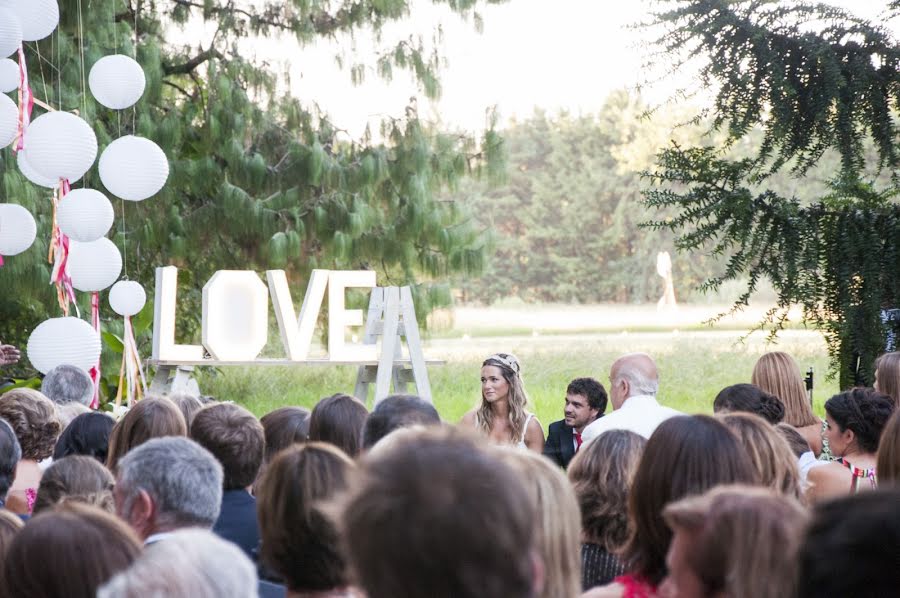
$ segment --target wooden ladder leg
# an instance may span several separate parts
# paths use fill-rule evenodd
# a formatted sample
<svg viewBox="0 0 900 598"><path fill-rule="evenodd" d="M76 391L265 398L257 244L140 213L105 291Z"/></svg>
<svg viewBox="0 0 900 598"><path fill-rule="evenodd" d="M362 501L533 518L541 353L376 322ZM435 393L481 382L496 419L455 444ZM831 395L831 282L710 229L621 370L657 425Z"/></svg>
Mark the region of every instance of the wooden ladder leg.
<svg viewBox="0 0 900 598"><path fill-rule="evenodd" d="M390 394L390 389L394 368L395 353L398 342L397 332L399 324L400 296L398 287L386 287L385 294L384 322L381 333L382 339L382 345L376 379L375 406Z"/></svg>
<svg viewBox="0 0 900 598"><path fill-rule="evenodd" d="M410 287L406 286L400 289L400 307L403 319L403 327L408 347L412 370L418 396L424 400L433 403L432 393L419 331L415 314L415 310Z"/></svg>

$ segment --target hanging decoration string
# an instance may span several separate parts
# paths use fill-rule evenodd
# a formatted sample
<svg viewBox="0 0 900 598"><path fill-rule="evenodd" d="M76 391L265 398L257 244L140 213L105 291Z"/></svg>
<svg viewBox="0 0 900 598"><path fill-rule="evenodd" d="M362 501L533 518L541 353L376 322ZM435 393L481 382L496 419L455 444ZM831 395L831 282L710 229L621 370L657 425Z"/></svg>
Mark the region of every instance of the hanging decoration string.
<svg viewBox="0 0 900 598"><path fill-rule="evenodd" d="M48 262L53 264L50 283L56 286L58 302L65 316L69 316L69 302L75 306L76 313L80 318L80 312L76 301L71 278L68 272L68 260L70 245L69 238L59 228L57 222L57 213L59 204L71 190L68 179L61 179L58 187L54 189L53 198L51 240L48 255Z"/></svg>
<svg viewBox="0 0 900 598"><path fill-rule="evenodd" d="M31 116L34 104L34 97L30 86L24 49L24 43L20 43L18 50L19 68L19 75L18 106L19 110L18 114L17 131L16 140L13 146L13 151L17 152L25 149L25 136L27 128L30 123Z"/></svg>
<svg viewBox="0 0 900 598"><path fill-rule="evenodd" d="M94 393L90 408L96 410L99 406L99 385L101 377L101 362L99 354L98 356L97 363L90 369L89 374L94 385ZM100 305L99 292L91 292L91 323L99 337L100 333L99 303Z"/></svg>
<svg viewBox="0 0 900 598"><path fill-rule="evenodd" d="M131 317L127 314L124 318L124 328L123 343L124 347L117 394L115 400L115 407L121 407L123 395L127 396L127 407L131 407L134 401L139 401L147 392L147 386L142 364L137 348Z"/></svg>

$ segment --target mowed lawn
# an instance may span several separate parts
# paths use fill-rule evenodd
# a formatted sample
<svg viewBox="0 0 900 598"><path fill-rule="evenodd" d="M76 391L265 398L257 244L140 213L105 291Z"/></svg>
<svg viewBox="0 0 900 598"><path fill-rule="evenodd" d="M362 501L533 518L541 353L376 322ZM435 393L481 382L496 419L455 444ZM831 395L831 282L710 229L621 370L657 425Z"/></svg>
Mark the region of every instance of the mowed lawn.
<svg viewBox="0 0 900 598"><path fill-rule="evenodd" d="M823 402L837 391L837 382L826 380L828 360L824 342L817 332L790 329L781 334L777 345L768 344L764 334L757 334L742 342L740 330L670 331L663 332L596 332L553 334L534 333L527 335L446 337L426 341L426 357L447 360L444 365L428 367L435 404L445 421L455 422L480 400L480 364L493 352L512 352L518 356L523 367L523 378L535 412L544 426L562 417L563 400L567 383L575 377L593 376L607 387L609 367L616 357L627 352L642 351L651 354L659 364L661 384L659 397L662 403L689 413L708 413L712 411L712 401L719 390L730 384L749 381L754 363L762 353L771 350L787 351L796 358L804 373L811 366L815 371L814 408L821 415ZM279 407L289 405L311 407L321 398L337 392L353 393L356 375L356 367L243 367L206 370L198 375L201 391L222 400L230 400L243 405L259 416Z"/></svg>

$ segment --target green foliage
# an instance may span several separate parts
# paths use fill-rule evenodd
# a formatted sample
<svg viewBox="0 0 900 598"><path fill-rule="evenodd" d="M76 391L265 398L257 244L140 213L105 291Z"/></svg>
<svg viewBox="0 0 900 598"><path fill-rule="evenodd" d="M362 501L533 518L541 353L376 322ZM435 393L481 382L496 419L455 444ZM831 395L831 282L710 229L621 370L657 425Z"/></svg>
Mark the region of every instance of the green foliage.
<svg viewBox="0 0 900 598"><path fill-rule="evenodd" d="M790 304L802 304L806 320L821 328L828 343L833 373L839 373L841 387L872 382L873 359L884 349L885 331L881 322L881 309L900 305L900 282L895 275L900 263L900 206L897 202L898 153L895 115L900 99L900 48L886 27L859 19L828 5L800 2L704 0L667 2L670 9L659 12L657 24L666 30L658 46L683 61L698 56L706 60L700 74L702 85L714 89L713 124L727 136L719 148L674 146L661 152L657 168L648 175L653 188L646 194L649 206L679 213L675 218L652 222L653 227L680 232L678 247L687 250L706 249L729 258L725 272L708 280L707 287L715 289L728 279L749 278L747 291L734 306L740 308L763 278L769 278L778 295L777 305L762 324L780 328ZM809 202L777 191L772 184L773 173L790 170L802 185L810 170L830 149L840 158L827 189ZM756 129L763 131L763 141L757 153L743 159L728 158L721 150L742 142Z"/></svg>
<svg viewBox="0 0 900 598"><path fill-rule="evenodd" d="M461 177L493 169L502 161L503 144L491 129L480 139L443 133L419 119L414 103L398 118L384 120L381 139L350 139L322 112L284 93L285 84L265 64L254 62L243 49L256 38L288 34L307 46L324 37L350 41L356 32L371 32L379 42L381 29L411 15L410 0L294 0L276 3L237 3L221 0L156 2L113 0L62 0L60 31L40 42L25 44L35 95L61 110L76 110L95 127L101 150L119 136L134 133L156 141L167 154L171 171L167 185L156 197L138 204L115 202L117 220L112 237L123 253L127 275L152 290L156 266L180 266L178 331L187 340L198 337L201 288L215 270L285 268L295 288L302 288L311 268L361 268L378 270L380 283L416 285L417 309L423 314L450 301L445 280L452 273L477 274L484 263L485 239L461 205L437 199L442 188L455 186ZM38 243L26 254L11 258L0 272L0 313L3 341L22 344L39 320L59 314L48 278L46 257L50 225L49 191L35 188L18 173L10 149L0 152L1 199L20 203L35 213L39 224ZM146 93L134 109L118 112L99 106L84 88L87 71L100 57L117 52L136 56L147 76ZM371 59L383 70L408 70L426 96L438 95L438 61L431 46L415 40ZM216 33L201 46L172 42L181 23L214 25ZM462 18L469 18L479 5L497 0L442 0ZM78 184L104 190L95 168Z"/></svg>

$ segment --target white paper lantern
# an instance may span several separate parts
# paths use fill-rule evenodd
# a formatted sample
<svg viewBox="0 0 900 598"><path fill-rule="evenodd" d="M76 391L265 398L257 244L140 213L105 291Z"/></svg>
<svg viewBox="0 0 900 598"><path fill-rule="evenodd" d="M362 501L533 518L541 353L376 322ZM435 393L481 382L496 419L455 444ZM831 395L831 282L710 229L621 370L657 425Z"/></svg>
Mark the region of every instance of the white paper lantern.
<svg viewBox="0 0 900 598"><path fill-rule="evenodd" d="M22 42L22 29L17 15L6 5L0 7L0 57L8 57L17 51Z"/></svg>
<svg viewBox="0 0 900 598"><path fill-rule="evenodd" d="M123 199L133 201L141 201L154 195L162 189L168 177L169 169L167 158L158 145L147 139L134 136L124 136L112 142L103 152L99 161L99 173L102 182L112 194Z"/></svg>
<svg viewBox="0 0 900 598"><path fill-rule="evenodd" d="M51 318L38 325L30 335L27 346L27 355L33 366L41 372L45 374L58 365L70 365L78 367L87 372L98 363L101 350L100 335L85 321L74 317Z"/></svg>
<svg viewBox="0 0 900 598"><path fill-rule="evenodd" d="M144 289L138 282L132 281L119 281L114 284L110 290L109 295L109 303L114 312L123 316L132 316L140 312L146 302L146 294Z"/></svg>
<svg viewBox="0 0 900 598"><path fill-rule="evenodd" d="M89 87L96 100L105 107L118 110L128 108L137 102L144 93L146 82L144 72L140 65L130 57L118 54L104 57L97 61L91 69L89 76Z"/></svg>
<svg viewBox="0 0 900 598"><path fill-rule="evenodd" d="M72 182L77 181L90 169L96 158L97 152L97 139L89 124L73 114L65 112L50 112L37 117L29 126L26 138L26 144L28 151L28 163L42 176L55 179L65 178Z"/></svg>
<svg viewBox="0 0 900 598"><path fill-rule="evenodd" d="M22 37L23 41L38 41L50 35L56 28L59 22L59 8L56 0L5 0L4 4L15 13L21 25Z"/></svg>
<svg viewBox="0 0 900 598"><path fill-rule="evenodd" d="M5 203L0 205L0 256L11 256L16 255L28 249L34 242L36 235L36 223L31 213L21 205Z"/></svg>
<svg viewBox="0 0 900 598"><path fill-rule="evenodd" d="M95 241L87 243L71 241L68 258L68 270L72 280L73 287L79 291L88 292L100 291L112 285L119 277L122 267L122 258L118 249L112 241L107 238L103 237Z"/></svg>
<svg viewBox="0 0 900 598"><path fill-rule="evenodd" d="M19 114L17 105L6 94L0 94L0 148L8 146L16 139L18 127L18 118Z"/></svg>
<svg viewBox="0 0 900 598"><path fill-rule="evenodd" d="M89 242L94 241L106 235L114 221L114 212L113 207L109 200L101 192L91 189L76 189L67 194L60 202L57 214L57 220L59 228L72 239L81 242Z"/></svg>
<svg viewBox="0 0 900 598"><path fill-rule="evenodd" d="M14 61L8 58L4 58L0 60L0 93L8 93L17 90L20 84L20 72L19 65Z"/></svg>
<svg viewBox="0 0 900 598"><path fill-rule="evenodd" d="M17 163L20 173L30 182L41 187L50 188L54 188L58 186L60 181L49 177L45 177L34 170L28 161L27 148L17 152Z"/></svg>

